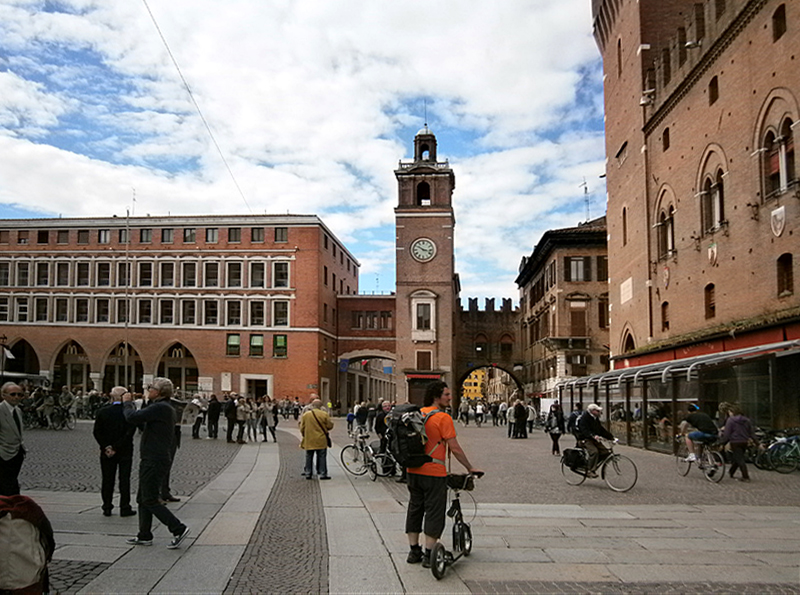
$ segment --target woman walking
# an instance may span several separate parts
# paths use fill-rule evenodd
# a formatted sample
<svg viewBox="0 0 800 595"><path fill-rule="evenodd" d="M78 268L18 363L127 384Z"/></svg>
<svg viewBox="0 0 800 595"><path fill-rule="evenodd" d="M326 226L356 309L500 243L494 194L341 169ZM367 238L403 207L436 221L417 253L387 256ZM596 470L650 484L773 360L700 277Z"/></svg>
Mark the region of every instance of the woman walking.
<svg viewBox="0 0 800 595"><path fill-rule="evenodd" d="M748 469L745 460L745 452L749 442L755 438L751 421L747 417L743 415L741 408L737 405L732 405L729 410L729 416L727 419L723 430L722 439L723 444L729 443L731 448L732 464L729 471L729 475L732 479L736 470L740 470L741 476L738 480L744 482L750 482Z"/></svg>
<svg viewBox="0 0 800 595"><path fill-rule="evenodd" d="M560 437L565 431L565 422L563 412L558 402L554 402L550 408L545 425L545 429L550 435L552 442L552 455L560 455L560 448L559 443Z"/></svg>

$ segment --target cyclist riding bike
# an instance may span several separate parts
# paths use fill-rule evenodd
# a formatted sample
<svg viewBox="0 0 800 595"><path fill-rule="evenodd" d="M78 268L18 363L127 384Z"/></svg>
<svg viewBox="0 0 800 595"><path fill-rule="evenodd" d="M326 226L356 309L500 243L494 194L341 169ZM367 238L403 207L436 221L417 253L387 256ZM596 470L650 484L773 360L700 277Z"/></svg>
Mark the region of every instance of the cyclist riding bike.
<svg viewBox="0 0 800 595"><path fill-rule="evenodd" d="M684 421L696 430L686 434L686 442L688 453L686 460L688 462L696 462L697 458L694 447L694 442L711 443L717 439L719 431L716 425L711 417L705 413L699 411L699 407L693 403L688 406L689 414Z"/></svg>
<svg viewBox="0 0 800 595"><path fill-rule="evenodd" d="M597 478L596 470L599 463L609 455L610 451L600 442L601 437L611 441L615 437L603 426L599 419L603 410L599 405L592 403L587 408L585 412L578 418L576 436L578 444L586 450L588 455L588 464L586 476L590 478Z"/></svg>

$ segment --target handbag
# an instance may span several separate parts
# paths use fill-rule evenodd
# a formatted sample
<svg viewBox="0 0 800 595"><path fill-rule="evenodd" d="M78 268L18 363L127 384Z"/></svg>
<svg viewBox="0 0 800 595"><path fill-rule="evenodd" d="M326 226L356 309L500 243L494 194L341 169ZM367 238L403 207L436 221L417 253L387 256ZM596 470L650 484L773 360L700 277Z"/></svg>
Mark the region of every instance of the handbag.
<svg viewBox="0 0 800 595"><path fill-rule="evenodd" d="M317 423L320 427L325 435L327 443L328 448L332 447L332 442L329 434L325 428L324 428L319 420L316 416L312 410L312 415Z"/></svg>

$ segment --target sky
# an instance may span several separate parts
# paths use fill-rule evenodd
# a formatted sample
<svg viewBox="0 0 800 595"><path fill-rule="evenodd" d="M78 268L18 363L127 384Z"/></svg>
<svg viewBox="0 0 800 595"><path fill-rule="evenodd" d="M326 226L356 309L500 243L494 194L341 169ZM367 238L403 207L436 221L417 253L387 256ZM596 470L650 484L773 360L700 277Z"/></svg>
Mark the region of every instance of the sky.
<svg viewBox="0 0 800 595"><path fill-rule="evenodd" d="M361 293L395 291L394 208L397 202L397 162L413 158L413 137L426 123L437 137L439 161L448 159L455 174L456 260L465 308L469 297L518 300L517 276L521 258L530 254L545 230L572 226L605 213L602 64L591 33L591 0L459 0L383 2L372 0L0 0L0 218L57 217L228 214L317 214L359 261Z"/></svg>

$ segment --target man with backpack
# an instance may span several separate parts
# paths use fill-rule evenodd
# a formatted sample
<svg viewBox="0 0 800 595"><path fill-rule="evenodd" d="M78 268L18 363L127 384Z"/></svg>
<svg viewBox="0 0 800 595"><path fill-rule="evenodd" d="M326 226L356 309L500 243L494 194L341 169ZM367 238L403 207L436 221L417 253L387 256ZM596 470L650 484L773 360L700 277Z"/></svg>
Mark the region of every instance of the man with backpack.
<svg viewBox="0 0 800 595"><path fill-rule="evenodd" d="M482 475L482 471L472 465L458 442L452 417L443 411L450 406L451 394L447 384L441 381L434 381L427 386L422 409L418 411L424 416L424 453L428 460L420 465L418 461L407 469L407 483L410 497L407 512L405 528L410 547L407 562L412 564L422 562L423 567L430 568L430 551L439 539L444 530L447 498L447 474L446 457L449 451L471 474ZM420 544L420 535L423 531L425 538L425 550Z"/></svg>

